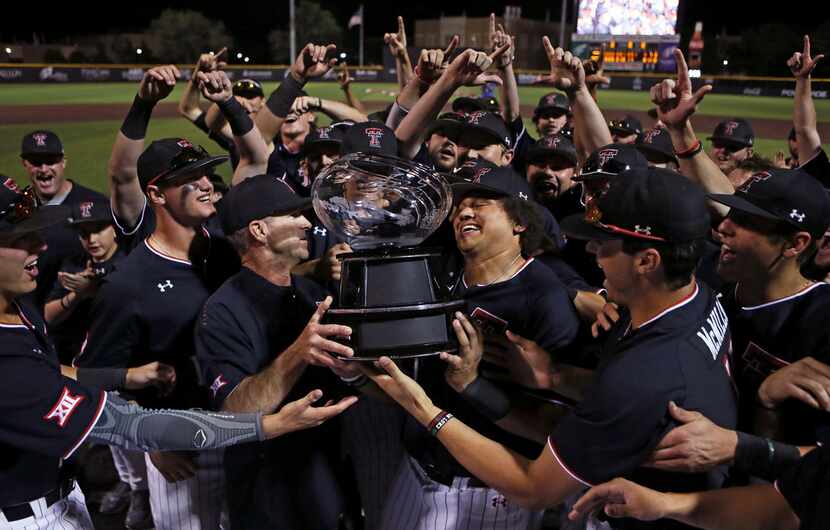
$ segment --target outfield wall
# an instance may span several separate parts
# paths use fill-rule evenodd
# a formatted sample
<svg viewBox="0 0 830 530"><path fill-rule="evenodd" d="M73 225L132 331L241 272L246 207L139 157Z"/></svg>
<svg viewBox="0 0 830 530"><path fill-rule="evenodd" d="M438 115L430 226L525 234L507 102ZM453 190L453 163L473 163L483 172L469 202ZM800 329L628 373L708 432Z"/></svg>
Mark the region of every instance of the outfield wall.
<svg viewBox="0 0 830 530"><path fill-rule="evenodd" d="M153 65L92 65L0 64L0 83L30 83L137 82L143 77L144 71ZM712 84L718 93L752 96L794 97L794 83L793 78L737 76L704 76L692 80L695 88L705 83ZM250 78L263 82L278 82L284 78L288 65L227 66L226 71L231 79ZM611 84L602 88L638 91L647 91L652 85L665 78L665 74L610 72ZM386 70L380 66L352 67L348 68L355 81L368 82L393 82L397 80L395 70ZM830 99L830 78L813 79L813 97L817 99ZM517 70L517 80L520 85L531 85L537 83L540 76L548 73L543 71L529 71ZM192 66L179 65L183 78L189 80ZM328 76L333 79L333 72Z"/></svg>

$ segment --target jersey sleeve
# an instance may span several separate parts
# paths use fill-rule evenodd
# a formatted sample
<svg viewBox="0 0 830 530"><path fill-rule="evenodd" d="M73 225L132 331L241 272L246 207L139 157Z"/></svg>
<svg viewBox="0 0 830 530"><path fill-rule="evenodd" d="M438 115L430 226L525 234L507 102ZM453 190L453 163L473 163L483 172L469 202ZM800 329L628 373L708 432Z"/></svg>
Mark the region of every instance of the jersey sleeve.
<svg viewBox="0 0 830 530"><path fill-rule="evenodd" d="M600 373L593 387L586 392L587 398L568 416L559 423L548 439L548 448L560 464L573 478L586 485L595 485L619 476L625 476L640 466L671 426L667 403L671 400L683 406L686 389L680 381L657 377L657 372L669 375L672 371L655 369L652 377L643 377L641 361L631 357Z"/></svg>
<svg viewBox="0 0 830 530"><path fill-rule="evenodd" d="M82 444L98 420L106 402L106 393L101 390L88 388L60 374L56 366L43 357L39 358L32 355L5 355L0 358L0 386L3 390L0 402L0 443L56 457L67 458Z"/></svg>
<svg viewBox="0 0 830 530"><path fill-rule="evenodd" d="M819 447L804 456L790 468L783 473L775 483L775 487L783 496L801 521L802 528L820 528L827 522L820 519L821 511L826 510L829 491L827 478L830 473L830 450L824 447Z"/></svg>
<svg viewBox="0 0 830 530"><path fill-rule="evenodd" d="M249 366L252 357L253 345L242 327L237 321L237 316L224 304L208 302L203 308L195 329L195 340L196 354L204 380L210 387L210 395L214 410L221 410L224 401L243 379L257 372L257 366Z"/></svg>
<svg viewBox="0 0 830 530"><path fill-rule="evenodd" d="M116 281L104 281L91 307L89 318L90 326L85 343L80 353L72 363L77 366L88 367L128 367L133 354L142 347L142 322L137 295L132 288L124 283L123 278Z"/></svg>

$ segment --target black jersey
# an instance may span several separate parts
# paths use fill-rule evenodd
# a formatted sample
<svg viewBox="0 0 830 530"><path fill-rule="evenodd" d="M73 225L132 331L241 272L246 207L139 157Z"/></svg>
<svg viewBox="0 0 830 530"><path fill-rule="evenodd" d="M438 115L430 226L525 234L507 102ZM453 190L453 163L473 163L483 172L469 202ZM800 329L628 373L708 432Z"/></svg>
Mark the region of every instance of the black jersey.
<svg viewBox="0 0 830 530"><path fill-rule="evenodd" d="M559 423L549 438L549 448L560 465L578 482L590 486L621 476L657 490L682 492L706 490L721 487L726 477L724 466L701 474L668 473L640 467L666 433L676 426L668 412L669 400L688 410L699 411L721 427L734 429L737 419L737 407L733 384L728 372L729 324L723 308L712 291L704 285L697 285L691 295L634 330L630 330L631 318L627 311L623 311L620 318L608 335L594 382L585 392L586 399ZM658 525L625 521L619 528L675 528L672 523L661 521Z"/></svg>
<svg viewBox="0 0 830 530"><path fill-rule="evenodd" d="M740 393L742 429L793 444L814 445L817 441L827 439L830 420L828 413L816 410L797 400L790 400L775 410L764 409L758 405L757 392L763 380L778 369L808 356L830 365L830 284L814 283L795 295L756 306L742 306L736 298L736 287L731 287L724 293L723 304L731 324L733 340L734 373Z"/></svg>
<svg viewBox="0 0 830 530"><path fill-rule="evenodd" d="M63 475L71 474L65 462L84 441L102 413L106 400L106 392L89 389L71 379L62 376L54 347L46 334L46 328L38 312L27 306L17 306L23 325L0 324L0 423L0 506L9 506L37 499L58 487Z"/></svg>

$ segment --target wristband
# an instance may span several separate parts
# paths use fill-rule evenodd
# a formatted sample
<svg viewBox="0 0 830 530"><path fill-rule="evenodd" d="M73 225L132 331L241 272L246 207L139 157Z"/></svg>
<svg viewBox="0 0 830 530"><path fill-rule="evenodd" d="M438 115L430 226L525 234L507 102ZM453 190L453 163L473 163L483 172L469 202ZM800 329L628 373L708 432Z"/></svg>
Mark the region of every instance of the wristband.
<svg viewBox="0 0 830 530"><path fill-rule="evenodd" d="M429 431L433 437L437 436L438 432L453 418L452 414L446 411L442 410L433 419L428 426Z"/></svg>
<svg viewBox="0 0 830 530"><path fill-rule="evenodd" d="M675 156L680 159L686 159L691 158L696 155L702 151L702 144L700 140L696 140L695 144L693 144L691 148L680 152L675 151Z"/></svg>
<svg viewBox="0 0 830 530"><path fill-rule="evenodd" d="M239 137L243 136L253 129L254 124L253 121L242 106L232 95L228 100L217 103L219 107L231 128L233 135Z"/></svg>
<svg viewBox="0 0 830 530"><path fill-rule="evenodd" d="M155 101L149 101L141 99L137 94L130 109L121 126L120 131L128 138L132 140L140 140L144 139L153 109L156 103Z"/></svg>
<svg viewBox="0 0 830 530"><path fill-rule="evenodd" d="M81 384L98 388L105 390L114 390L125 386L128 368L78 368L76 373L77 381Z"/></svg>
<svg viewBox="0 0 830 530"><path fill-rule="evenodd" d="M266 105L275 116L283 118L287 116L295 99L303 94L302 90L303 84L299 82L289 73L284 79L280 85L270 96L266 103Z"/></svg>
<svg viewBox="0 0 830 530"><path fill-rule="evenodd" d="M797 447L738 431L738 441L735 452L734 464L736 468L742 471L769 481L775 480L790 465L800 459L800 453Z"/></svg>
<svg viewBox="0 0 830 530"><path fill-rule="evenodd" d="M507 394L490 381L484 378L479 376L460 393L465 400L476 408L478 412L492 421L497 421L508 415L511 407L510 401Z"/></svg>

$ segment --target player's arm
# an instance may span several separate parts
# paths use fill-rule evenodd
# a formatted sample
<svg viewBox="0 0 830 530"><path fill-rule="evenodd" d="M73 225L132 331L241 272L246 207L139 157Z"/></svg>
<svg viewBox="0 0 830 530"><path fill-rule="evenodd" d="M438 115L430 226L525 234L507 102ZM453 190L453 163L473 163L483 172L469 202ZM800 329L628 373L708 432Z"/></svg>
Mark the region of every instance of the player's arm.
<svg viewBox="0 0 830 530"><path fill-rule="evenodd" d="M570 520L578 520L595 511L603 511L612 518L628 517L644 521L651 521L667 518L700 528L715 530L794 530L799 527L800 521L785 499L773 486L768 484L684 494L657 492L624 479L618 478L590 489L574 506L569 515Z"/></svg>
<svg viewBox="0 0 830 530"><path fill-rule="evenodd" d="M280 85L269 97L265 105L257 114L255 122L257 128L261 133L266 144L270 144L272 140L278 133L283 121L288 114L295 99L302 95L302 88L309 79L319 77L327 73L336 62L336 59L332 58L336 50L336 45L319 46L309 43L301 51L289 70L288 74Z"/></svg>
<svg viewBox="0 0 830 530"><path fill-rule="evenodd" d="M810 159L821 148L821 140L818 132L815 106L812 98L811 81L811 73L824 55L811 56L811 48L809 36L804 35L803 52L795 52L787 62L796 82L795 90L793 119L798 147L799 161L802 163Z"/></svg>
<svg viewBox="0 0 830 530"><path fill-rule="evenodd" d="M351 120L357 123L368 121L366 114L348 105L341 102L310 96L301 96L295 100L292 106L292 112L299 114L310 112L319 111L326 115L334 121Z"/></svg>
<svg viewBox="0 0 830 530"><path fill-rule="evenodd" d="M144 140L153 109L157 102L168 96L173 89L180 72L175 65L153 67L145 72L137 94L116 138L108 165L108 173L113 214L132 228L138 221L145 205L145 197L139 183L136 168L138 159L144 148Z"/></svg>
<svg viewBox="0 0 830 530"><path fill-rule="evenodd" d="M501 24L496 25L495 14L491 12L489 24L489 38L491 52L506 44L510 47L495 63L503 83L500 89L504 106L504 118L506 123L511 123L520 117L520 101L517 82L513 67L513 62L515 58L515 38L507 33Z"/></svg>

